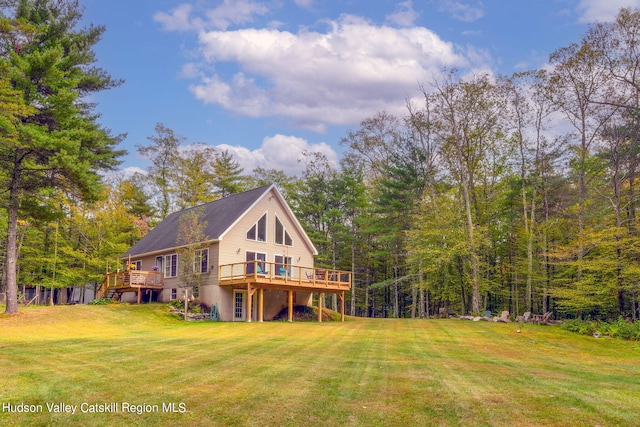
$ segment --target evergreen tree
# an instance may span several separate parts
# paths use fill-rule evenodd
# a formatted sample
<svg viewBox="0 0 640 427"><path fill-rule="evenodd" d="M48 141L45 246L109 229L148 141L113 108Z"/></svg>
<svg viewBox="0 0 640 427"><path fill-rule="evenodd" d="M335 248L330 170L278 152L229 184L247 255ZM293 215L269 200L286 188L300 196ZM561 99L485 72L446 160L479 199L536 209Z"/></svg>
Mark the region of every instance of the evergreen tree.
<svg viewBox="0 0 640 427"><path fill-rule="evenodd" d="M19 218L29 216L32 208L42 208L41 199L52 192L62 191L87 200L98 198L101 194L100 177L96 170L115 167L120 152L113 149L119 140L99 125L91 104L86 99L87 95L119 85L104 70L94 67L95 58L92 47L100 40L104 27L76 28L82 14L77 1L71 0L19 0L0 10L0 69L5 71L11 86L20 96L20 100L2 110L3 137L0 141L0 162L3 184L8 193L7 208L8 215L6 256L7 301L6 313L17 313L17 235ZM1 81L5 94L7 79Z"/></svg>
<svg viewBox="0 0 640 427"><path fill-rule="evenodd" d="M213 183L216 189L216 194L220 197L226 197L230 195L244 191L246 188L246 179L243 175L243 169L237 161L236 161L228 150L224 150L219 153L214 163L214 170Z"/></svg>

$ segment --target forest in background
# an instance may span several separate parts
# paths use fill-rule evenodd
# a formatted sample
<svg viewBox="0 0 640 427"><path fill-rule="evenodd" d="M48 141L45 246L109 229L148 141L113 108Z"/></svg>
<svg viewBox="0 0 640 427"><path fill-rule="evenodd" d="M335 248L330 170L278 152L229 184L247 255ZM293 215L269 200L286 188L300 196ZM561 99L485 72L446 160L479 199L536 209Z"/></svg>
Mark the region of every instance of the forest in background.
<svg viewBox="0 0 640 427"><path fill-rule="evenodd" d="M304 153L305 172L295 178L268 167L245 172L229 153L204 144L190 143L162 123L137 151L150 163L145 174L103 180L98 197L84 198L60 185L36 192L23 209L15 231L18 254L17 286L63 288L100 282L108 265L113 269L120 255L169 213L268 183L276 183L318 249L317 266L354 271L353 289L347 296L347 314L369 317L424 317L437 315L441 307L459 314L507 310L513 314L554 312L558 318L637 318L640 314L640 240L637 214L640 159L640 11L622 8L615 22L592 25L580 41L553 52L547 68L505 76L462 73L449 69L421 84L422 101L407 100L404 115L397 116L381 111L341 138L344 154L336 166L318 153ZM0 217L1 242L5 242L11 214ZM327 305L335 308L337 301L328 299Z"/></svg>

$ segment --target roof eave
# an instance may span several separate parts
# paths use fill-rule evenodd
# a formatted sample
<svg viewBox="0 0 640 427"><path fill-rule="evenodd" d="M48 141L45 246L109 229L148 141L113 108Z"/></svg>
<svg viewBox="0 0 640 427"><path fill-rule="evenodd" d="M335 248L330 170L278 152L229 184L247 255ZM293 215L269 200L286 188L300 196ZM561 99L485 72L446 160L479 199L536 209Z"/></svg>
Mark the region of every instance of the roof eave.
<svg viewBox="0 0 640 427"><path fill-rule="evenodd" d="M126 253L119 257L122 260L128 259L129 257L134 258L139 258L172 252L188 247L190 245L180 245L182 246L171 247L149 252L147 252L136 254L131 254ZM211 239L204 242L197 243L200 244L210 244L219 242L222 239Z"/></svg>

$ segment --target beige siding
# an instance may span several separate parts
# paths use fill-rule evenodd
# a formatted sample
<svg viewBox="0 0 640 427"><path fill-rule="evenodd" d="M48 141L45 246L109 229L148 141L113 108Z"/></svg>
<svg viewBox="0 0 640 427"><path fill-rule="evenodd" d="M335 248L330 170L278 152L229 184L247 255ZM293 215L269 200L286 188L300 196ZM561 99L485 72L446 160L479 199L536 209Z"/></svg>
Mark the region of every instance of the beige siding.
<svg viewBox="0 0 640 427"><path fill-rule="evenodd" d="M284 255L292 258L293 265L299 265L313 268L313 255L312 248L307 245L302 234L295 225L295 220L288 215L285 208L274 194L267 194L239 221L229 230L220 242L220 264L228 264L246 261L246 251L258 252L267 254L267 262L275 262L275 255ZM267 227L266 242L246 240L246 232L267 212ZM294 241L292 246L279 245L275 243L275 216L276 214Z"/></svg>
<svg viewBox="0 0 640 427"><path fill-rule="evenodd" d="M209 271L203 274L202 291L213 285L218 285L218 250L219 248L218 243L213 243L209 248ZM177 288L177 298L183 298L183 291L180 287L180 260L178 259L177 277L172 277L164 278L164 289L159 298L159 302L169 302L171 299L171 293L173 288ZM161 256L169 255L178 253L174 250L141 257L132 257L131 262L141 261L141 270L147 271L151 271L156 264L156 257ZM131 300L133 293L123 295L123 300ZM201 298L202 302L209 304L206 300ZM161 271L163 275L165 271Z"/></svg>

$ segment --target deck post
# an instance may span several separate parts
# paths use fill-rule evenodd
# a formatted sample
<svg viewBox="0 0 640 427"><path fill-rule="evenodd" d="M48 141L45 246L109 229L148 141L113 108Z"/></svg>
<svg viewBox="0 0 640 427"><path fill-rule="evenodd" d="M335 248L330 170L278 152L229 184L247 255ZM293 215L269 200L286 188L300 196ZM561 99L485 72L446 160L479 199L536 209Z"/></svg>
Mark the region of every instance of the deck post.
<svg viewBox="0 0 640 427"><path fill-rule="evenodd" d="M291 322L293 321L293 292L292 290L288 290L288 321Z"/></svg>
<svg viewBox="0 0 640 427"><path fill-rule="evenodd" d="M264 288L259 288L258 293L259 304L258 309L258 320L259 322L263 322L264 314Z"/></svg>
<svg viewBox="0 0 640 427"><path fill-rule="evenodd" d="M231 297L232 308L231 312L232 314L231 318L235 323L236 314L235 316L236 302L236 295L235 290L232 286L231 292L232 298Z"/></svg>
<svg viewBox="0 0 640 427"><path fill-rule="evenodd" d="M252 320L252 298L251 285L249 282L247 285L247 322L251 322Z"/></svg>
<svg viewBox="0 0 640 427"><path fill-rule="evenodd" d="M344 322L345 314L345 304L344 291L341 291L339 295L341 302L340 311L341 309L341 321Z"/></svg>
<svg viewBox="0 0 640 427"><path fill-rule="evenodd" d="M323 301L324 293L319 293L318 298L318 322L322 323L322 313Z"/></svg>
<svg viewBox="0 0 640 427"><path fill-rule="evenodd" d="M137 304L140 304L141 302L141 290L143 289L139 288L138 287L137 296Z"/></svg>

